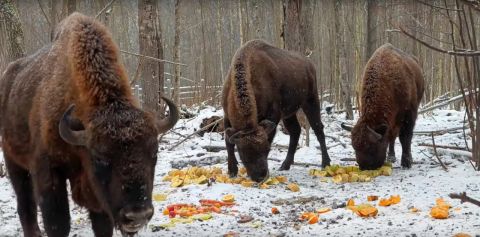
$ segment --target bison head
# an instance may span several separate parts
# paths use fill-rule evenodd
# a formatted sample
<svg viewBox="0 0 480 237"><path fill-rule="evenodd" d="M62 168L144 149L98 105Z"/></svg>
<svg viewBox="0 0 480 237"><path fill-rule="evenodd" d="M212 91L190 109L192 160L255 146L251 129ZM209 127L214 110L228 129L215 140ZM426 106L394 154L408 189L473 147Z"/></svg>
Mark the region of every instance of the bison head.
<svg viewBox="0 0 480 237"><path fill-rule="evenodd" d="M386 134L388 129L388 125L384 124L379 125L372 128L370 126L363 124L359 121L352 130L352 145L355 151L356 156L356 160L359 165L360 169L365 170L369 170L376 169L380 167L384 164L386 158L386 154L388 143L386 138Z"/></svg>
<svg viewBox="0 0 480 237"><path fill-rule="evenodd" d="M252 180L260 182L268 178L268 167L267 158L270 148L269 134L276 128L276 124L268 120L263 120L259 125L251 129L236 131L232 128L230 128L225 131L226 137L230 143L235 144L237 147L240 158Z"/></svg>
<svg viewBox="0 0 480 237"><path fill-rule="evenodd" d="M62 139L72 145L83 147L80 151L83 166L101 209L96 211L102 211L108 214L117 228L125 235L133 235L149 221L154 213L151 199L155 167L157 159L158 146L157 135L166 131L174 126L179 117L177 108L173 102L163 97L170 110L170 115L162 120L156 119L149 113L143 111L126 102L114 102L96 109L85 124L72 116L73 105L66 110L59 124L59 132Z"/></svg>

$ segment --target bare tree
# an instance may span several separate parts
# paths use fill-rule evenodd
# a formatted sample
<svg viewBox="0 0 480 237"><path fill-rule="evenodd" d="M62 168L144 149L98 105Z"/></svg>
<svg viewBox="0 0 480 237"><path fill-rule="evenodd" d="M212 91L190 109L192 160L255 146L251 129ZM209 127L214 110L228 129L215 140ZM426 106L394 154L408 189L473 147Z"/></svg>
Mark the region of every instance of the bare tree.
<svg viewBox="0 0 480 237"><path fill-rule="evenodd" d="M181 0L175 0L175 26L174 47L173 46L174 53L174 57L173 61L178 62L180 61L180 16L179 9L180 9L179 5ZM179 102L179 98L180 80L181 74L180 65L175 65L175 70L173 83L173 87L172 98L173 98L175 103L178 104Z"/></svg>
<svg viewBox="0 0 480 237"><path fill-rule="evenodd" d="M21 57L25 56L24 37L22 26L19 19L17 10L11 0L5 0L0 3L0 71L0 76L3 71L8 63Z"/></svg>
<svg viewBox="0 0 480 237"><path fill-rule="evenodd" d="M161 59L163 58L163 49L161 35L160 19L157 10L157 1L151 0L138 0L138 7L139 41L140 54ZM159 112L159 113L163 112L161 107L159 105L159 95L163 93L164 80L164 64L165 63L151 60L147 60L142 65L140 81L143 92L143 105L146 109Z"/></svg>

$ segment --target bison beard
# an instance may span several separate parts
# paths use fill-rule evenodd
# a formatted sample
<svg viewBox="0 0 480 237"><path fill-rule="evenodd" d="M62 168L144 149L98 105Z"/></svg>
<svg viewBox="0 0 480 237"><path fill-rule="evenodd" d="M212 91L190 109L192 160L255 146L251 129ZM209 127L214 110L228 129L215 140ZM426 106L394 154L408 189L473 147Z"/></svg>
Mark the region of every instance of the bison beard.
<svg viewBox="0 0 480 237"><path fill-rule="evenodd" d="M37 218L37 205L40 207L47 236L68 236L70 229L70 219L66 181L70 182L73 201L89 210L95 236L112 236L114 226L118 227L124 235L133 235L150 220L153 214L151 197L158 146L157 136L173 127L179 118L178 111L173 102L163 97L170 110L170 115L163 119L157 119L149 112L141 110L137 100L133 98L123 66L119 60L118 49L106 28L91 18L75 13L61 22L57 28L54 42L34 54L11 63L0 80L0 133L2 137L6 164L17 198L17 208L25 236L40 236Z"/></svg>
<svg viewBox="0 0 480 237"><path fill-rule="evenodd" d="M268 167L267 158L277 125L282 120L290 135L290 141L287 156L280 169L288 170L294 161L294 157L300 134L301 129L295 113L301 108L304 112L314 131L320 144L322 153L322 165L327 166L330 162L325 142L325 136L323 130L323 125L320 119L320 108L316 80L316 73L314 67L306 58L272 46L260 40L253 40L248 42L238 50L233 58L232 63L226 78L223 90L223 98L225 138L228 155L228 168L230 176L236 176L238 171L237 162L234 153L234 146L238 146L238 152L249 176L254 180L258 182L268 178Z"/></svg>
<svg viewBox="0 0 480 237"><path fill-rule="evenodd" d="M418 109L424 90L424 82L422 70L415 58L397 49L390 44L385 44L376 50L366 65L362 81L360 117L352 130L352 144L356 154L356 159L361 169L377 169L384 164L388 147L388 156L390 161L395 162L394 142L398 135L402 146L401 166L410 169L412 162L410 147Z"/></svg>

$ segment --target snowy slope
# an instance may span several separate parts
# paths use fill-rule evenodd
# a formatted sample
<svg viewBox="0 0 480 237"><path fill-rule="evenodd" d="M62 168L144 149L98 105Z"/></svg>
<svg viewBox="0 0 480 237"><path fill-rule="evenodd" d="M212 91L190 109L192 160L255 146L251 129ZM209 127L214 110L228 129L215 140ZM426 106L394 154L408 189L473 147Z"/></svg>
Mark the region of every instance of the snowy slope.
<svg viewBox="0 0 480 237"><path fill-rule="evenodd" d="M169 193L165 202L154 202L155 214L150 224L156 225L170 221L167 216L162 215L162 210L170 203L189 203L198 204L198 199L219 199L226 194L234 194L236 199L235 211L228 214L215 214L210 221L179 224L173 228L152 232L150 228L145 228L138 236L221 236L230 231L236 232L241 236L452 236L456 233L465 232L473 236L480 233L480 208L467 203L462 204L457 200L448 199L448 193L465 191L472 196L480 199L480 173L474 172L469 162L460 157L440 156L449 165L447 173L436 162L430 151L417 145L422 142L431 143L431 136L414 136L412 150L415 163L409 171L400 168L401 147L398 140L396 146L397 162L393 165L394 169L392 177L381 176L368 183L349 183L343 184L325 183L308 175L309 169L316 167L293 166L290 171L276 171L280 166L279 162L269 161L271 175L285 175L290 181L300 184L300 192L295 193L285 189L284 185L273 186L269 189L244 188L239 185L222 184L204 185L191 185L179 188L170 188L170 183L161 181L163 176L171 169L171 163L177 164L183 161L200 160L210 156L221 163L215 165L226 169L226 150L214 153L204 151L202 145L225 145L220 134L207 134L203 137L195 137L182 144L172 151L166 150L180 140L180 136L170 133L163 138L156 170L154 193ZM358 203L366 202L367 195L377 195L381 197L387 197L398 193L402 199L399 204L388 207L378 207L380 213L374 218L361 218L344 208L337 208L330 212L321 215L321 221L317 224L309 225L297 220L302 211L314 211L319 208L343 203L351 197ZM326 138L332 164L355 165L353 161L345 162L339 160L343 158L354 158L348 132L341 130L339 122L344 115L324 115L322 119L326 126L325 133L340 140L346 147L331 138ZM0 236L21 236L21 229L16 210L15 196L8 179L0 177ZM456 111L438 110L431 115L418 117L416 131L435 130L461 126L464 114ZM87 212L72 203L72 236L92 236ZM188 135L197 129L203 118L223 113L208 107L195 119L179 121L175 129L177 133ZM320 155L316 138L312 132L310 148L304 146L297 150L295 161L320 164ZM443 220L436 220L430 217L429 212L437 197L442 197L454 207L450 210L450 218ZM284 146L288 145L288 136L278 131L274 143L281 146L274 146L268 157L283 160L287 151ZM435 136L435 144L465 146L463 133L459 132ZM301 204L275 205L270 202L280 199L295 199L299 197L317 197L314 201ZM243 224L236 223L240 215L250 215L262 223L260 227L253 227L252 222ZM274 206L278 207L281 213L273 216L269 210ZM412 213L408 210L413 206L421 210L417 213ZM300 143L304 144L303 134Z"/></svg>

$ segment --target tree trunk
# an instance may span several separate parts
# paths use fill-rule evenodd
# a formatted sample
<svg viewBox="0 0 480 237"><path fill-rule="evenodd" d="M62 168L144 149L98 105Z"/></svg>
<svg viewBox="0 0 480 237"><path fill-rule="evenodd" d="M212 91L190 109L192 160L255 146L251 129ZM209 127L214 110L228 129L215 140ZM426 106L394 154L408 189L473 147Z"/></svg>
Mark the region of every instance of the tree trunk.
<svg viewBox="0 0 480 237"><path fill-rule="evenodd" d="M22 26L19 19L17 10L12 1L10 0L4 0L0 5L0 45L3 45L0 48L0 75L4 70L8 63L25 56L24 37Z"/></svg>
<svg viewBox="0 0 480 237"><path fill-rule="evenodd" d="M377 0L368 0L366 1L367 7L366 5L367 13L366 11L367 16L367 20L366 41L366 46L365 61L366 63L376 49L376 42L378 23L378 13L379 9Z"/></svg>
<svg viewBox="0 0 480 237"><path fill-rule="evenodd" d="M284 26L284 30L283 34L284 40L284 47L285 49L299 52L303 55L305 52L305 46L302 32L302 28L300 16L302 5L302 0L286 0L284 4L284 19L285 17Z"/></svg>
<svg viewBox="0 0 480 237"><path fill-rule="evenodd" d="M51 25L50 30L51 40L55 39L54 38L55 30L58 23L72 13L76 11L76 0L51 0L50 2L51 6L50 17L50 21Z"/></svg>
<svg viewBox="0 0 480 237"><path fill-rule="evenodd" d="M160 20L157 13L157 1L151 0L138 0L138 7L139 41L140 54L157 58L163 59L163 50L161 36ZM142 104L145 109L162 114L163 110L159 105L159 95L163 93L164 63L151 60L147 60L143 63L143 67L141 71L141 85L143 92Z"/></svg>
<svg viewBox="0 0 480 237"><path fill-rule="evenodd" d="M180 47L179 49L180 41L180 17L179 10L180 0L176 0L175 3L175 26L174 47L174 60L172 61L179 62L180 60ZM180 81L181 74L180 65L175 65L174 80L172 84L173 84L173 90L172 97L175 103L177 104L179 103Z"/></svg>

